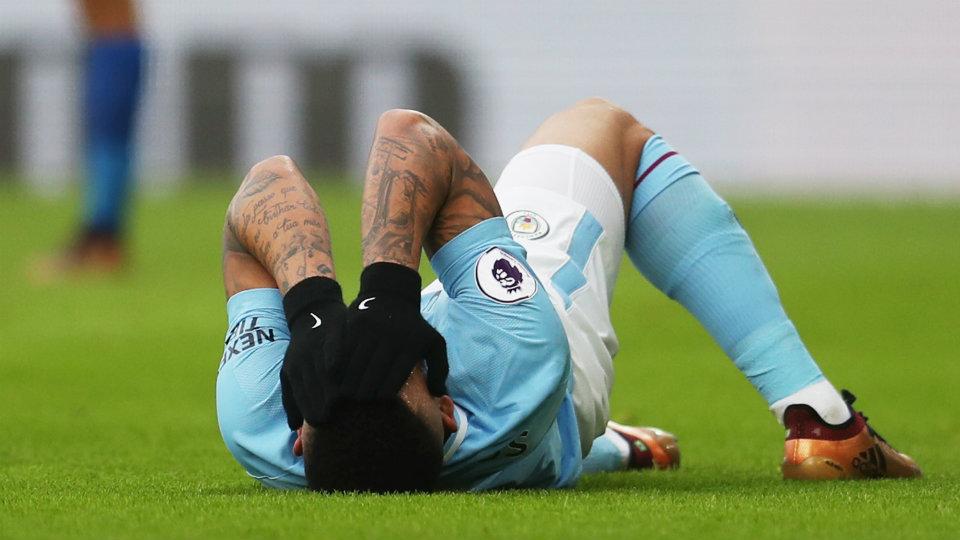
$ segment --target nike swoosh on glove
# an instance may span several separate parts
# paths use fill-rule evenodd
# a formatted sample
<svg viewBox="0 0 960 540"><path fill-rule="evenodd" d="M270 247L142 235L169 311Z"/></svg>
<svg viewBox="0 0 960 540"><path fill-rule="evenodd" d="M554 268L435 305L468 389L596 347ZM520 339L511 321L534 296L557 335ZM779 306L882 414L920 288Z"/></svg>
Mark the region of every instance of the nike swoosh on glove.
<svg viewBox="0 0 960 540"><path fill-rule="evenodd" d="M447 393L445 382L449 371L445 341L441 334L424 319L420 312L421 279L418 272L403 265L383 262L368 265L361 274L360 294L348 308L343 351L335 369L342 394L358 400L375 400L395 396L418 363L425 362L428 388L433 395L442 395Z"/></svg>

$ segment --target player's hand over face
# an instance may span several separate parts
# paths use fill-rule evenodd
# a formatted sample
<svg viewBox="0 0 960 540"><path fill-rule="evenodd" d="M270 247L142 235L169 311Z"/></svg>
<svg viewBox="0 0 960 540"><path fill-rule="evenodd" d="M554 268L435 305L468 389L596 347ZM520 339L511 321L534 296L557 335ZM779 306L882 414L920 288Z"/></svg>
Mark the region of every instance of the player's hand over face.
<svg viewBox="0 0 960 540"><path fill-rule="evenodd" d="M339 285L333 279L317 277L305 280L294 286L284 297L284 309L286 313L290 332L290 341L284 357L280 378L283 404L291 430L298 430L305 420L311 424L316 425L325 419L333 403L338 398L338 390L331 372L335 359L339 357L347 311Z"/></svg>
<svg viewBox="0 0 960 540"><path fill-rule="evenodd" d="M442 395L446 393L445 383L448 372L446 344L439 332L427 323L420 313L420 276L416 271L394 263L374 263L366 268L361 277L361 286L359 295L349 308L346 322L343 354L337 365L336 374L343 395L359 400L381 399L396 395L418 362L426 362L428 388L433 395Z"/></svg>

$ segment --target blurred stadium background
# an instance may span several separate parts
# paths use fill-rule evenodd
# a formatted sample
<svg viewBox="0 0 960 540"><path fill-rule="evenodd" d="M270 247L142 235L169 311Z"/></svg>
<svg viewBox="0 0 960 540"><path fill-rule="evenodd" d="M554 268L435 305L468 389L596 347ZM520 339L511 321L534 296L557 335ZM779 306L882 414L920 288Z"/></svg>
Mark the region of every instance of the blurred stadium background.
<svg viewBox="0 0 960 540"><path fill-rule="evenodd" d="M319 525L323 537L510 538L622 537L637 538L959 538L960 534L960 413L958 399L960 332L960 3L954 0L757 2L747 0L646 2L481 1L141 0L139 5L149 61L138 131L139 191L129 228L133 264L121 277L83 277L37 288L28 279L30 258L61 243L75 225L83 164L81 119L84 41L75 0L0 1L0 538L96 538L295 537ZM685 464L677 474L588 477L577 490L366 498L260 490L229 455L218 433L213 389L225 325L219 254L225 205L247 167L269 154L289 153L303 165L328 210L338 270L347 298L354 296L360 267L358 185L329 179L359 177L378 113L393 106L421 108L451 128L493 180L524 139L546 115L590 94L618 101L678 147L732 202L774 276L788 310L823 368L838 385L853 389L882 434L919 460L927 477L920 481L796 485L779 480L783 432L745 380L692 318L628 268L621 275L612 312L622 344L611 411L618 420L660 425L681 435Z"/></svg>
<svg viewBox="0 0 960 540"><path fill-rule="evenodd" d="M375 119L384 108L417 107L437 117L461 139L493 178L525 137L547 114L584 96L599 95L616 100L670 139L718 184L788 191L935 193L958 190L960 175L960 42L956 33L960 4L951 0L806 2L801 5L740 0L708 3L690 0L639 4L628 0L582 3L551 0L537 2L413 0L401 3L364 0L341 2L206 0L201 2L139 1L150 66L139 123L142 184L167 187L196 171L239 171L268 154L290 153L308 169L356 172L365 160ZM0 168L38 187L56 190L77 176L82 39L74 4L65 0L2 1L0 12Z"/></svg>

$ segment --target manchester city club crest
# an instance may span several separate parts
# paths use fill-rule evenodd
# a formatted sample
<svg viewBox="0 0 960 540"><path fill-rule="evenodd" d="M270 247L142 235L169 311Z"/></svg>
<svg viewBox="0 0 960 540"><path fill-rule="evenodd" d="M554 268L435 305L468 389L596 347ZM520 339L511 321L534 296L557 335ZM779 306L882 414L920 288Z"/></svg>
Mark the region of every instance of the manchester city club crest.
<svg viewBox="0 0 960 540"><path fill-rule="evenodd" d="M476 270L476 279L478 287L485 295L498 302L508 304L517 303L532 297L537 291L537 281L525 266L513 256L499 248L491 248L478 259Z"/></svg>
<svg viewBox="0 0 960 540"><path fill-rule="evenodd" d="M534 240L544 237L549 231L549 226L546 220L541 216L535 212L524 210L519 210L511 213L505 218L515 239L522 240Z"/></svg>

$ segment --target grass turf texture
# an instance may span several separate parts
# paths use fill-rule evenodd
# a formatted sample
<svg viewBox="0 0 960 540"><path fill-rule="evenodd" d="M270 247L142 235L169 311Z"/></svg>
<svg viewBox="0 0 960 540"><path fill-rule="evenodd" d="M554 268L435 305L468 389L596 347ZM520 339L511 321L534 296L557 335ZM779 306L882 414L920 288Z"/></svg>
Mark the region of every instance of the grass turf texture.
<svg viewBox="0 0 960 540"><path fill-rule="evenodd" d="M612 409L616 420L655 424L680 434L684 467L676 473L621 473L585 478L575 490L405 496L329 496L261 489L228 455L215 425L214 384L226 324L219 272L220 227L230 188L213 186L142 203L135 213L132 272L116 281L92 278L41 288L28 285L23 268L30 255L61 242L75 212L70 202L42 200L7 187L0 191L0 308L0 537L293 537L298 536L378 538L734 537L795 538L957 537L960 533L960 444L957 389L960 342L960 204L740 201L734 204L776 279L788 310L826 372L837 384L854 390L881 433L920 462L927 477L909 482L786 483L778 478L783 434L759 398L696 322L625 266L615 295L614 318L622 343ZM359 196L354 188L335 184L317 186L329 214L338 269L348 297L355 295L360 262L358 223Z"/></svg>

